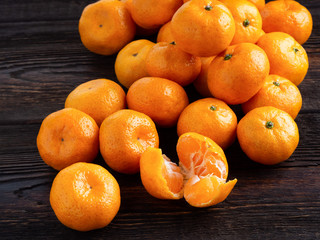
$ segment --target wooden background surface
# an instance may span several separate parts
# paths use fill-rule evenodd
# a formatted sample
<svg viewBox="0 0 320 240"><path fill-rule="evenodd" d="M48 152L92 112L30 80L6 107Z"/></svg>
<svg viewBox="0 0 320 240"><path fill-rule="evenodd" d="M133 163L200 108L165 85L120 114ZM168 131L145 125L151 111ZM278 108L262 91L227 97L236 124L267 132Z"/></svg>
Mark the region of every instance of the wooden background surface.
<svg viewBox="0 0 320 240"><path fill-rule="evenodd" d="M139 179L139 175L127 176L112 172L120 183L122 200L120 211L111 224L104 229L82 233L64 227L56 218L49 204L49 193L52 181L57 172L43 163L36 149L36 138L42 119L52 112L63 108L65 99L69 92L82 82L101 77L116 80L113 68L115 56L106 57L92 54L81 45L77 29L78 20L84 7L94 1L84 0L52 0L48 1L30 0L1 0L0 5L0 194L0 239L55 239L66 238L145 239L320 239L320 62L320 2L316 0L300 0L313 13L314 29L311 38L304 46L308 52L310 68L306 78L299 87L303 97L303 107L296 120L300 131L300 144L290 159L278 165L269 167L251 162L242 152L237 142L226 152L230 167L230 179L237 177L239 181L232 193L225 202L206 209L196 209L189 206L184 200L174 201L166 201L153 198L145 191ZM169 157L176 160L175 147L177 137L174 129L159 129L161 146ZM186 87L191 102L199 98L192 87ZM95 161L108 169L100 155ZM234 108L240 120L242 114L238 107Z"/></svg>

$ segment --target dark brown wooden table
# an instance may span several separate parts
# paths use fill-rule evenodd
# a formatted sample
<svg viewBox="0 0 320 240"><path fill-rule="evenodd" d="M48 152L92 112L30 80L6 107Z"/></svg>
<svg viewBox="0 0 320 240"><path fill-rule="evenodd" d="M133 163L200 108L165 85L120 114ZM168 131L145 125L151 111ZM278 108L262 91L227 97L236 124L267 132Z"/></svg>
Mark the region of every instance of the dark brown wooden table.
<svg viewBox="0 0 320 240"><path fill-rule="evenodd" d="M0 239L73 239L80 238L117 239L320 239L320 60L320 2L316 0L300 0L312 13L314 22L314 29L311 37L304 46L308 53L310 65L309 71L304 81L299 87L303 97L303 107L296 120L300 133L300 144L290 159L280 164L268 167L254 163L243 154L237 142L226 151L230 167L230 178L237 177L238 183L230 196L222 203L212 207L203 209L191 208L184 200L174 201L166 201L153 198L144 189L138 175L129 176L116 173L110 170L120 184L122 200L120 211L111 224L104 229L83 233L66 228L56 218L49 204L49 193L52 181L58 172L43 163L37 151L36 138L41 122L45 116L64 107L64 101L70 91L83 82L97 78L108 78L116 81L114 70L115 56L106 57L92 54L81 45L77 29L78 20L84 7L93 1L85 0L52 0L48 1L30 0L1 0L0 5L0 194ZM176 161L175 145L177 140L176 128L162 129L158 128L162 147L169 157ZM199 98L193 87L186 87L191 102ZM100 156L94 161L109 169ZM240 119L243 115L236 105L234 109Z"/></svg>

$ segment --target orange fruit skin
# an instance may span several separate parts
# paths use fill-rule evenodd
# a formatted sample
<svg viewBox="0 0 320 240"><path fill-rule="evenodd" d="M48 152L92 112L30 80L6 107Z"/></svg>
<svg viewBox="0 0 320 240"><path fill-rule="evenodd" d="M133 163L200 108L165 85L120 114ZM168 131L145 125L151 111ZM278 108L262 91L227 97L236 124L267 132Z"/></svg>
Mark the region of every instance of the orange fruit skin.
<svg viewBox="0 0 320 240"><path fill-rule="evenodd" d="M151 29L159 27L164 24L170 21L173 15L176 11L182 4L182 0L160 0L162 1L154 0L147 0L149 1L141 0L131 0L128 5L131 13L132 17L136 24L143 28L147 29Z"/></svg>
<svg viewBox="0 0 320 240"><path fill-rule="evenodd" d="M265 52L259 47L251 43L242 43L230 46L225 51L220 54L211 62L208 72L208 86L211 93L215 97L224 101L228 104L240 104L246 102L258 92L265 82L265 78L269 75L270 67L268 58ZM227 57L231 55L230 59Z"/></svg>
<svg viewBox="0 0 320 240"><path fill-rule="evenodd" d="M253 3L258 9L261 13L262 9L264 9L265 5L265 0L247 0Z"/></svg>
<svg viewBox="0 0 320 240"><path fill-rule="evenodd" d="M110 80L106 79L96 79L84 83L76 87L68 96L65 102L65 108L74 108L86 113L92 117L96 122L100 126L103 120L111 114L117 111L126 107L126 95L121 86L114 82Z"/></svg>
<svg viewBox="0 0 320 240"><path fill-rule="evenodd" d="M93 118L86 114L76 109L66 108L50 114L43 120L37 138L37 145L39 153L44 162L55 169L60 170L77 162L90 162L94 160L98 153L99 149L99 129Z"/></svg>
<svg viewBox="0 0 320 240"><path fill-rule="evenodd" d="M99 138L100 142L100 151L105 161L109 167L118 172L128 174L133 174L139 172L140 167L139 163L141 155L148 147L159 147L159 139L155 124L147 115L131 110L125 109L114 113L105 119L101 125Z"/></svg>
<svg viewBox="0 0 320 240"><path fill-rule="evenodd" d="M193 80L193 84L197 91L199 93L204 97L212 97L212 95L208 87L207 79L208 73L208 71L210 64L215 57L216 56L211 56L213 57L206 57L201 58L201 70L198 76L194 82Z"/></svg>
<svg viewBox="0 0 320 240"><path fill-rule="evenodd" d="M302 97L298 88L290 81L286 79L276 75L269 75L266 79L264 86L260 89L258 93L248 101L242 104L242 108L245 114L255 108L266 106L272 106L282 110L290 114L293 119L295 119L299 112L301 108L302 104Z"/></svg>
<svg viewBox="0 0 320 240"><path fill-rule="evenodd" d="M190 85L196 78L199 74L201 70L201 61L199 57L196 57L179 49L174 43L161 42L154 45L150 50L146 58L146 69L148 74L153 77L159 77L169 79L176 82L182 86Z"/></svg>
<svg viewBox="0 0 320 240"><path fill-rule="evenodd" d="M131 86L133 82L143 77L147 77L148 75L145 64L146 57L152 47L154 43L148 40L144 39L133 41L128 44L119 52L115 61L115 72L118 80L121 84L127 88Z"/></svg>
<svg viewBox="0 0 320 240"><path fill-rule="evenodd" d="M175 41L171 30L171 21L168 22L161 27L158 33L157 38L157 42L166 42L170 43Z"/></svg>
<svg viewBox="0 0 320 240"><path fill-rule="evenodd" d="M246 0L221 0L222 3L226 5L231 12L235 22L235 34L230 45L232 45L244 42L256 43L260 36L260 32L262 29L262 19L259 11L256 6L252 3Z"/></svg>
<svg viewBox="0 0 320 240"><path fill-rule="evenodd" d="M141 180L145 188L149 194L157 198L162 199L179 199L183 197L183 177L180 168L163 155L161 149L149 147L146 151L142 153L140 160L140 172Z"/></svg>
<svg viewBox="0 0 320 240"><path fill-rule="evenodd" d="M124 46L134 38L135 32L135 24L132 19L125 3L120 1L98 1L88 5L83 11L79 21L79 31L82 43L89 50L95 53L103 55L111 55L119 51Z"/></svg>
<svg viewBox="0 0 320 240"><path fill-rule="evenodd" d="M179 136L187 132L195 132L203 135L210 138L222 148L225 149L229 147L234 141L236 136L237 118L235 114L232 110L227 104L220 100L212 98L204 98L196 101L187 106L183 111L180 116L177 125L177 132Z"/></svg>
<svg viewBox="0 0 320 240"><path fill-rule="evenodd" d="M53 182L50 193L50 204L60 222L66 226L75 230L82 231L88 231L105 227L111 222L116 215L120 207L120 191L119 186L115 178L104 168L98 165L89 163L76 163L59 171Z"/></svg>
<svg viewBox="0 0 320 240"><path fill-rule="evenodd" d="M308 9L303 6L299 3L295 1L289 0L283 1L271 1L266 4L264 9L260 12L263 20L263 29L266 33L275 32L282 32L286 33L290 35L301 45L307 41L311 34L313 26L313 22L312 17Z"/></svg>
<svg viewBox="0 0 320 240"><path fill-rule="evenodd" d="M207 0L192 0L185 3L185 4L176 11L171 21L171 30L178 47L184 51L196 56L204 57L208 57L216 55L227 48L233 39L235 32L235 25L234 20L230 11L224 4L216 0L211 1Z"/></svg>
<svg viewBox="0 0 320 240"><path fill-rule="evenodd" d="M241 148L250 159L259 163L267 165L271 165L279 163L288 159L295 150L299 142L299 134L297 125L291 116L287 113L279 109L268 106L264 107L256 108L247 113L239 122L237 130L237 135ZM267 128L266 125L268 121L272 121L274 125L272 128Z"/></svg>
<svg viewBox="0 0 320 240"><path fill-rule="evenodd" d="M303 80L307 73L309 66L308 58L307 54L305 50L294 38L289 35L285 33L279 32L274 32L270 33L267 33L258 39L257 45L261 47L266 53L269 59L270 65L270 74L274 74L288 79L298 86Z"/></svg>
<svg viewBox="0 0 320 240"><path fill-rule="evenodd" d="M184 89L180 85L173 81L167 79L154 77L147 77L138 80L132 84L127 93L127 102L129 108L143 113L147 115L157 124L162 127L170 127L174 126L177 122L180 114L183 110L189 103L188 97Z"/></svg>

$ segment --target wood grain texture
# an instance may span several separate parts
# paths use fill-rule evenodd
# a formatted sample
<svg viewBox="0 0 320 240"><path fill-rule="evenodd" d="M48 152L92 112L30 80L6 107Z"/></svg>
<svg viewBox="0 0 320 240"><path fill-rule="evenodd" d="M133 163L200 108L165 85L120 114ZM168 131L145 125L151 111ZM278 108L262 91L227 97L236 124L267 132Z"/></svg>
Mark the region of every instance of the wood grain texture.
<svg viewBox="0 0 320 240"><path fill-rule="evenodd" d="M100 230L82 233L64 227L56 218L50 206L49 195L51 184L57 172L43 163L39 155L36 146L36 138L41 122L45 116L64 107L64 102L67 95L79 84L92 79L104 77L117 81L114 72L114 64L115 56L99 56L89 52L82 46L77 30L78 20L84 7L93 1L76 0L66 1L59 0L43 1L2 0L0 10L0 199L0 239L80 239L84 238L111 239L320 239L320 77L320 2L316 0L298 1L308 7L313 16L314 28L312 35L304 46L308 53L310 66L307 76L299 88L303 98L302 110L296 120L300 134L299 146L289 160L274 166L264 166L250 161L241 150L237 142L226 151L230 169L229 179L238 178L238 183L230 196L222 203L210 208L196 209L189 206L184 200L174 201L167 201L155 199L144 190L138 174L130 176L117 173L109 169L99 155L95 161L110 171L120 183L122 201L119 213L109 226ZM177 161L175 147L177 139L176 128L162 129L158 127L161 148L173 161ZM201 97L188 85L187 90L191 102ZM240 119L243 115L239 106L232 106ZM154 40L155 35L148 38Z"/></svg>

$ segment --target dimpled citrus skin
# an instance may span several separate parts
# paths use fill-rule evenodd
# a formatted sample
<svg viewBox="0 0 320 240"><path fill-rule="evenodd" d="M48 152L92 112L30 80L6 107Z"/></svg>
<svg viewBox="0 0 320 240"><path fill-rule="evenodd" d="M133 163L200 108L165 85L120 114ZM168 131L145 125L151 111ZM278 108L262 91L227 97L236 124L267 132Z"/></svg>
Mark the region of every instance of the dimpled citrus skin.
<svg viewBox="0 0 320 240"><path fill-rule="evenodd" d="M256 43L260 36L260 33L262 29L262 19L258 9L254 4L245 0L221 0L221 2L227 6L231 12L233 16L235 23L235 28L236 28L234 37L230 45L232 45L244 42Z"/></svg>
<svg viewBox="0 0 320 240"><path fill-rule="evenodd" d="M99 165L88 163L76 163L58 172L53 182L50 193L50 204L60 222L70 228L80 231L89 231L107 226L113 219L116 215L120 207L120 191L119 186L115 178L105 169Z"/></svg>
<svg viewBox="0 0 320 240"><path fill-rule="evenodd" d="M77 162L92 162L97 155L99 150L99 129L93 118L86 114L76 109L66 108L50 114L43 120L37 138L37 145L39 153L44 162L55 169L60 170Z"/></svg>
<svg viewBox="0 0 320 240"><path fill-rule="evenodd" d="M183 110L189 103L188 97L184 89L180 85L173 81L167 79L154 77L146 77L139 80L132 84L127 93L127 102L129 108L137 111L142 112L150 117L154 122L160 126L165 127L170 127L174 126L177 122L180 114Z"/></svg>
<svg viewBox="0 0 320 240"><path fill-rule="evenodd" d="M100 128L99 141L100 139L100 151L105 161L112 169L121 173L132 174L139 172L140 167L139 163L141 155L148 147L159 147L159 139L155 124L148 116L142 113L128 109L124 109L114 113L104 120Z"/></svg>
<svg viewBox="0 0 320 240"><path fill-rule="evenodd" d="M203 135L208 137L217 143L221 148L225 149L231 145L234 141L236 136L237 118L235 114L229 106L221 100L212 98L204 98L196 101L187 106L181 114L178 121L177 126L177 132L179 136L187 132L196 132Z"/></svg>
<svg viewBox="0 0 320 240"><path fill-rule="evenodd" d="M119 51L124 46L134 38L136 27L124 2L118 1L97 1L97 2L90 4L83 10L79 23L79 31L82 43L89 50L95 53L103 55L111 55Z"/></svg>
<svg viewBox="0 0 320 240"><path fill-rule="evenodd" d="M194 81L199 74L201 70L201 61L199 57L196 57L179 49L174 43L161 42L154 45L150 50L146 58L146 69L149 75L153 77L160 77L168 79L178 83L182 86L188 85Z"/></svg>
<svg viewBox="0 0 320 240"><path fill-rule="evenodd" d="M197 56L204 57L208 57L216 55L228 47L234 37L235 31L235 24L231 13L227 7L220 2L215 0L211 1L207 0L191 0L186 3L176 11L171 21L171 30L178 47L184 51Z"/></svg>
<svg viewBox="0 0 320 240"><path fill-rule="evenodd" d="M213 96L224 101L228 104L240 104L246 102L258 92L265 82L265 78L269 75L270 66L268 58L265 52L259 47L251 43L240 43L229 47L212 61L209 67L208 74L208 87Z"/></svg>
<svg viewBox="0 0 320 240"><path fill-rule="evenodd" d="M305 50L294 38L289 35L285 33L279 32L273 32L271 33L267 33L258 39L257 45L263 49L266 53L269 59L270 65L270 74L275 74L280 76L286 78L298 86L303 80L307 73L309 66L308 58L307 54Z"/></svg>
<svg viewBox="0 0 320 240"><path fill-rule="evenodd" d="M264 86L260 89L258 93L248 101L242 104L242 108L245 114L253 109L258 107L267 106L272 106L285 111L290 114L293 119L295 119L299 112L301 108L302 104L302 97L298 88L290 81L277 75L269 75L266 80Z"/></svg>
<svg viewBox="0 0 320 240"><path fill-rule="evenodd" d="M241 148L250 159L259 163L269 165L276 164L286 160L290 157L295 150L299 142L299 134L297 125L289 114L277 108L267 106L254 109L245 115L239 122L237 130L237 135Z"/></svg>
<svg viewBox="0 0 320 240"><path fill-rule="evenodd" d="M149 76L146 70L145 61L146 57L150 50L154 45L154 43L148 40L144 39L138 39L140 40L133 41L126 45L118 54L115 63L115 72L118 80L124 87L128 88L137 80L143 77Z"/></svg>
<svg viewBox="0 0 320 240"><path fill-rule="evenodd" d="M126 107L126 95L121 86L113 81L106 79L96 79L84 83L75 88L68 96L65 102L65 108L74 108L84 112L91 116L96 122L100 126L103 120L111 114L117 111Z"/></svg>
<svg viewBox="0 0 320 240"><path fill-rule="evenodd" d="M282 32L286 33L290 35L301 45L307 41L311 34L313 26L313 22L312 17L308 9L303 6L299 3L295 1L289 0L284 0L280 1L271 1L266 4L264 9L260 12L263 20L263 29L266 33L275 32Z"/></svg>
<svg viewBox="0 0 320 240"><path fill-rule="evenodd" d="M172 16L176 11L182 4L182 0L147 0L149 1L141 0L131 0L128 5L133 19L135 23L143 28L148 29L156 28L168 22L172 17Z"/></svg>

